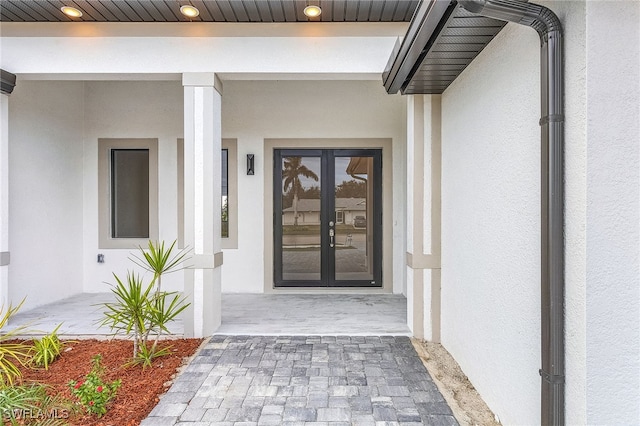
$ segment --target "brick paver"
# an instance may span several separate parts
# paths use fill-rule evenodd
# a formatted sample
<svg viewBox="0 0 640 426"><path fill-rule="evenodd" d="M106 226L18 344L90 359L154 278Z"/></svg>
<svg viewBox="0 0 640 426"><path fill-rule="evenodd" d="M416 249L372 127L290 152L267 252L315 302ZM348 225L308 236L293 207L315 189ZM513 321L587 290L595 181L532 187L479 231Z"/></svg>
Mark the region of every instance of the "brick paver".
<svg viewBox="0 0 640 426"><path fill-rule="evenodd" d="M451 411L420 360L408 337L295 336L291 337L213 336L204 348L200 351L141 425L145 426L154 425L300 425L458 425Z"/></svg>

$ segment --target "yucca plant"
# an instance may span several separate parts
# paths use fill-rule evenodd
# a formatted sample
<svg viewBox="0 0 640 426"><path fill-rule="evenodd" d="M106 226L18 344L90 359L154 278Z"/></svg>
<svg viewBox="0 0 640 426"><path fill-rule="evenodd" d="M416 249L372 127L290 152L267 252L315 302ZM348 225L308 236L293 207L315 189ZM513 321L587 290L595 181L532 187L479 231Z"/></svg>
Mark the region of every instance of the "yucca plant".
<svg viewBox="0 0 640 426"><path fill-rule="evenodd" d="M178 252L172 255L172 253L177 242L175 240L168 249L165 249L165 245L164 241L160 242L154 242L150 240L148 243L147 251L139 245L140 254L131 256L130 259L136 264L146 270L153 273L152 284L157 284L156 291L158 294L161 290L161 278L163 274L173 272L181 269L180 265L186 258L189 251L185 248L178 250Z"/></svg>
<svg viewBox="0 0 640 426"><path fill-rule="evenodd" d="M149 302L153 288L153 284L144 287L142 281L138 275L132 272L128 272L126 282L123 282L117 275L113 274L117 283L112 290L116 297L116 302L112 303L106 303L103 305L106 309L101 325L109 326L116 335L120 333L133 336L133 356L135 357L138 352L140 346L144 341L144 336L148 335L147 327L150 322Z"/></svg>
<svg viewBox="0 0 640 426"><path fill-rule="evenodd" d="M7 324L9 320L22 306L25 298L15 307L11 305L5 310L4 306L0 307L0 389L12 385L17 378L22 377L18 365L25 365L30 355L31 346L19 341L15 341L17 337L27 331L27 325L22 325L10 331L6 332L1 331Z"/></svg>
<svg viewBox="0 0 640 426"><path fill-rule="evenodd" d="M52 332L44 336L40 339L35 339L33 342L33 355L31 361L36 367L44 367L47 371L49 365L60 356L64 344L59 339L57 333L62 324L59 324Z"/></svg>
<svg viewBox="0 0 640 426"><path fill-rule="evenodd" d="M177 292L167 292L159 290L162 274L177 270L187 255L185 249L172 256L175 242L166 250L164 243L154 243L150 241L148 253L141 248L142 256L133 256L132 261L154 274L150 284L145 285L139 275L129 271L125 282L114 273L115 284L112 289L116 297L116 302L103 304L106 310L100 324L110 327L115 334L123 334L132 336L134 345L133 349L132 364L149 365L154 358L168 354L166 348L158 349L157 345L162 333L170 333L166 325L176 319L178 315L186 309L189 304L185 303L186 298L181 298ZM155 339L150 349L147 345L150 337Z"/></svg>

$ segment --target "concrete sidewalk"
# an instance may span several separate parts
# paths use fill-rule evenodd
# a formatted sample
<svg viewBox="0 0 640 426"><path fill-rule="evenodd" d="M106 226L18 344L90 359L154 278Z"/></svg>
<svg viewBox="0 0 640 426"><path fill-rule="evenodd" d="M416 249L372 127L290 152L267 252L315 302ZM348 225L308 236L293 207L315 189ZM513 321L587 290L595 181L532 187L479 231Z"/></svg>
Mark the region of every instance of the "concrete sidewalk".
<svg viewBox="0 0 640 426"><path fill-rule="evenodd" d="M420 360L408 337L322 336L227 336L215 335L199 352L146 419L142 422L142 426L182 425L187 426L224 425L458 425L457 421Z"/></svg>

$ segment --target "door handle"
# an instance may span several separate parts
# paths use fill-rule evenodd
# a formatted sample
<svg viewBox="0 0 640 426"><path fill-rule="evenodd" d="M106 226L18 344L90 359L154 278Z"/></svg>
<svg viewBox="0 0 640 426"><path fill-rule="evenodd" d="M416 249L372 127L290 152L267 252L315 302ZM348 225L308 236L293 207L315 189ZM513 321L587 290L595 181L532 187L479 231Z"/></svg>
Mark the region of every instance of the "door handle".
<svg viewBox="0 0 640 426"><path fill-rule="evenodd" d="M335 247L334 246L334 239L335 233L334 229L329 229L330 245L331 248Z"/></svg>

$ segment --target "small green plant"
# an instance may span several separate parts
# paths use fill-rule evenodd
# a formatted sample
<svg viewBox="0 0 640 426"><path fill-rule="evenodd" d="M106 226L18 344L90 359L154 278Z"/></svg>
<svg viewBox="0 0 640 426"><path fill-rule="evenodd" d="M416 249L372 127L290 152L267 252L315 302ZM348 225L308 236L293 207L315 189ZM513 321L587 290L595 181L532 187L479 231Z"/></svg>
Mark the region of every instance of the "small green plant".
<svg viewBox="0 0 640 426"><path fill-rule="evenodd" d="M151 346L151 348L147 345L143 345L139 347L138 352L125 366L141 365L144 369L147 367L151 367L152 361L156 358L168 355L171 353L171 346L167 346L159 348L156 346Z"/></svg>
<svg viewBox="0 0 640 426"><path fill-rule="evenodd" d="M101 363L102 356L99 354L92 358L92 368L82 381L70 381L68 385L71 391L78 399L80 404L90 413L95 414L100 417L106 413L108 404L116 397L117 390L121 385L121 380L116 380L110 383L103 381L102 377L105 370Z"/></svg>
<svg viewBox="0 0 640 426"><path fill-rule="evenodd" d="M35 339L33 343L33 355L31 361L37 367L43 367L48 370L49 365L59 357L63 348L63 344L59 339L57 332L62 324L59 324L52 332L44 336L40 339Z"/></svg>
<svg viewBox="0 0 640 426"><path fill-rule="evenodd" d="M145 285L139 275L129 271L126 280L122 280L114 273L116 284L111 288L116 297L116 302L102 304L106 310L100 325L109 326L115 334L119 333L131 336L133 340L133 350L132 361L128 364L150 366L153 359L170 353L167 348L158 348L158 341L163 333L169 333L167 325L190 305L176 292L169 292L161 291L161 278L163 274L177 270L186 257L186 253L184 249L172 255L175 245L175 241L166 249L164 243L150 242L147 252L140 246L141 255L134 255L131 260L154 275L149 285ZM147 344L152 336L153 342L150 348Z"/></svg>
<svg viewBox="0 0 640 426"><path fill-rule="evenodd" d="M13 384L15 380L21 377L21 374L18 365L24 365L28 359L31 347L25 343L14 341L20 334L26 331L27 326L20 326L8 332L2 332L2 330L7 324L10 318L20 309L24 302L24 298L15 308L10 305L5 311L4 306L0 306L0 389Z"/></svg>
<svg viewBox="0 0 640 426"><path fill-rule="evenodd" d="M60 426L68 424L67 420L74 412L73 405L67 400L58 395L51 397L48 386L36 383L31 384L15 385L2 387L0 390L0 410L2 421L6 424L17 425Z"/></svg>

